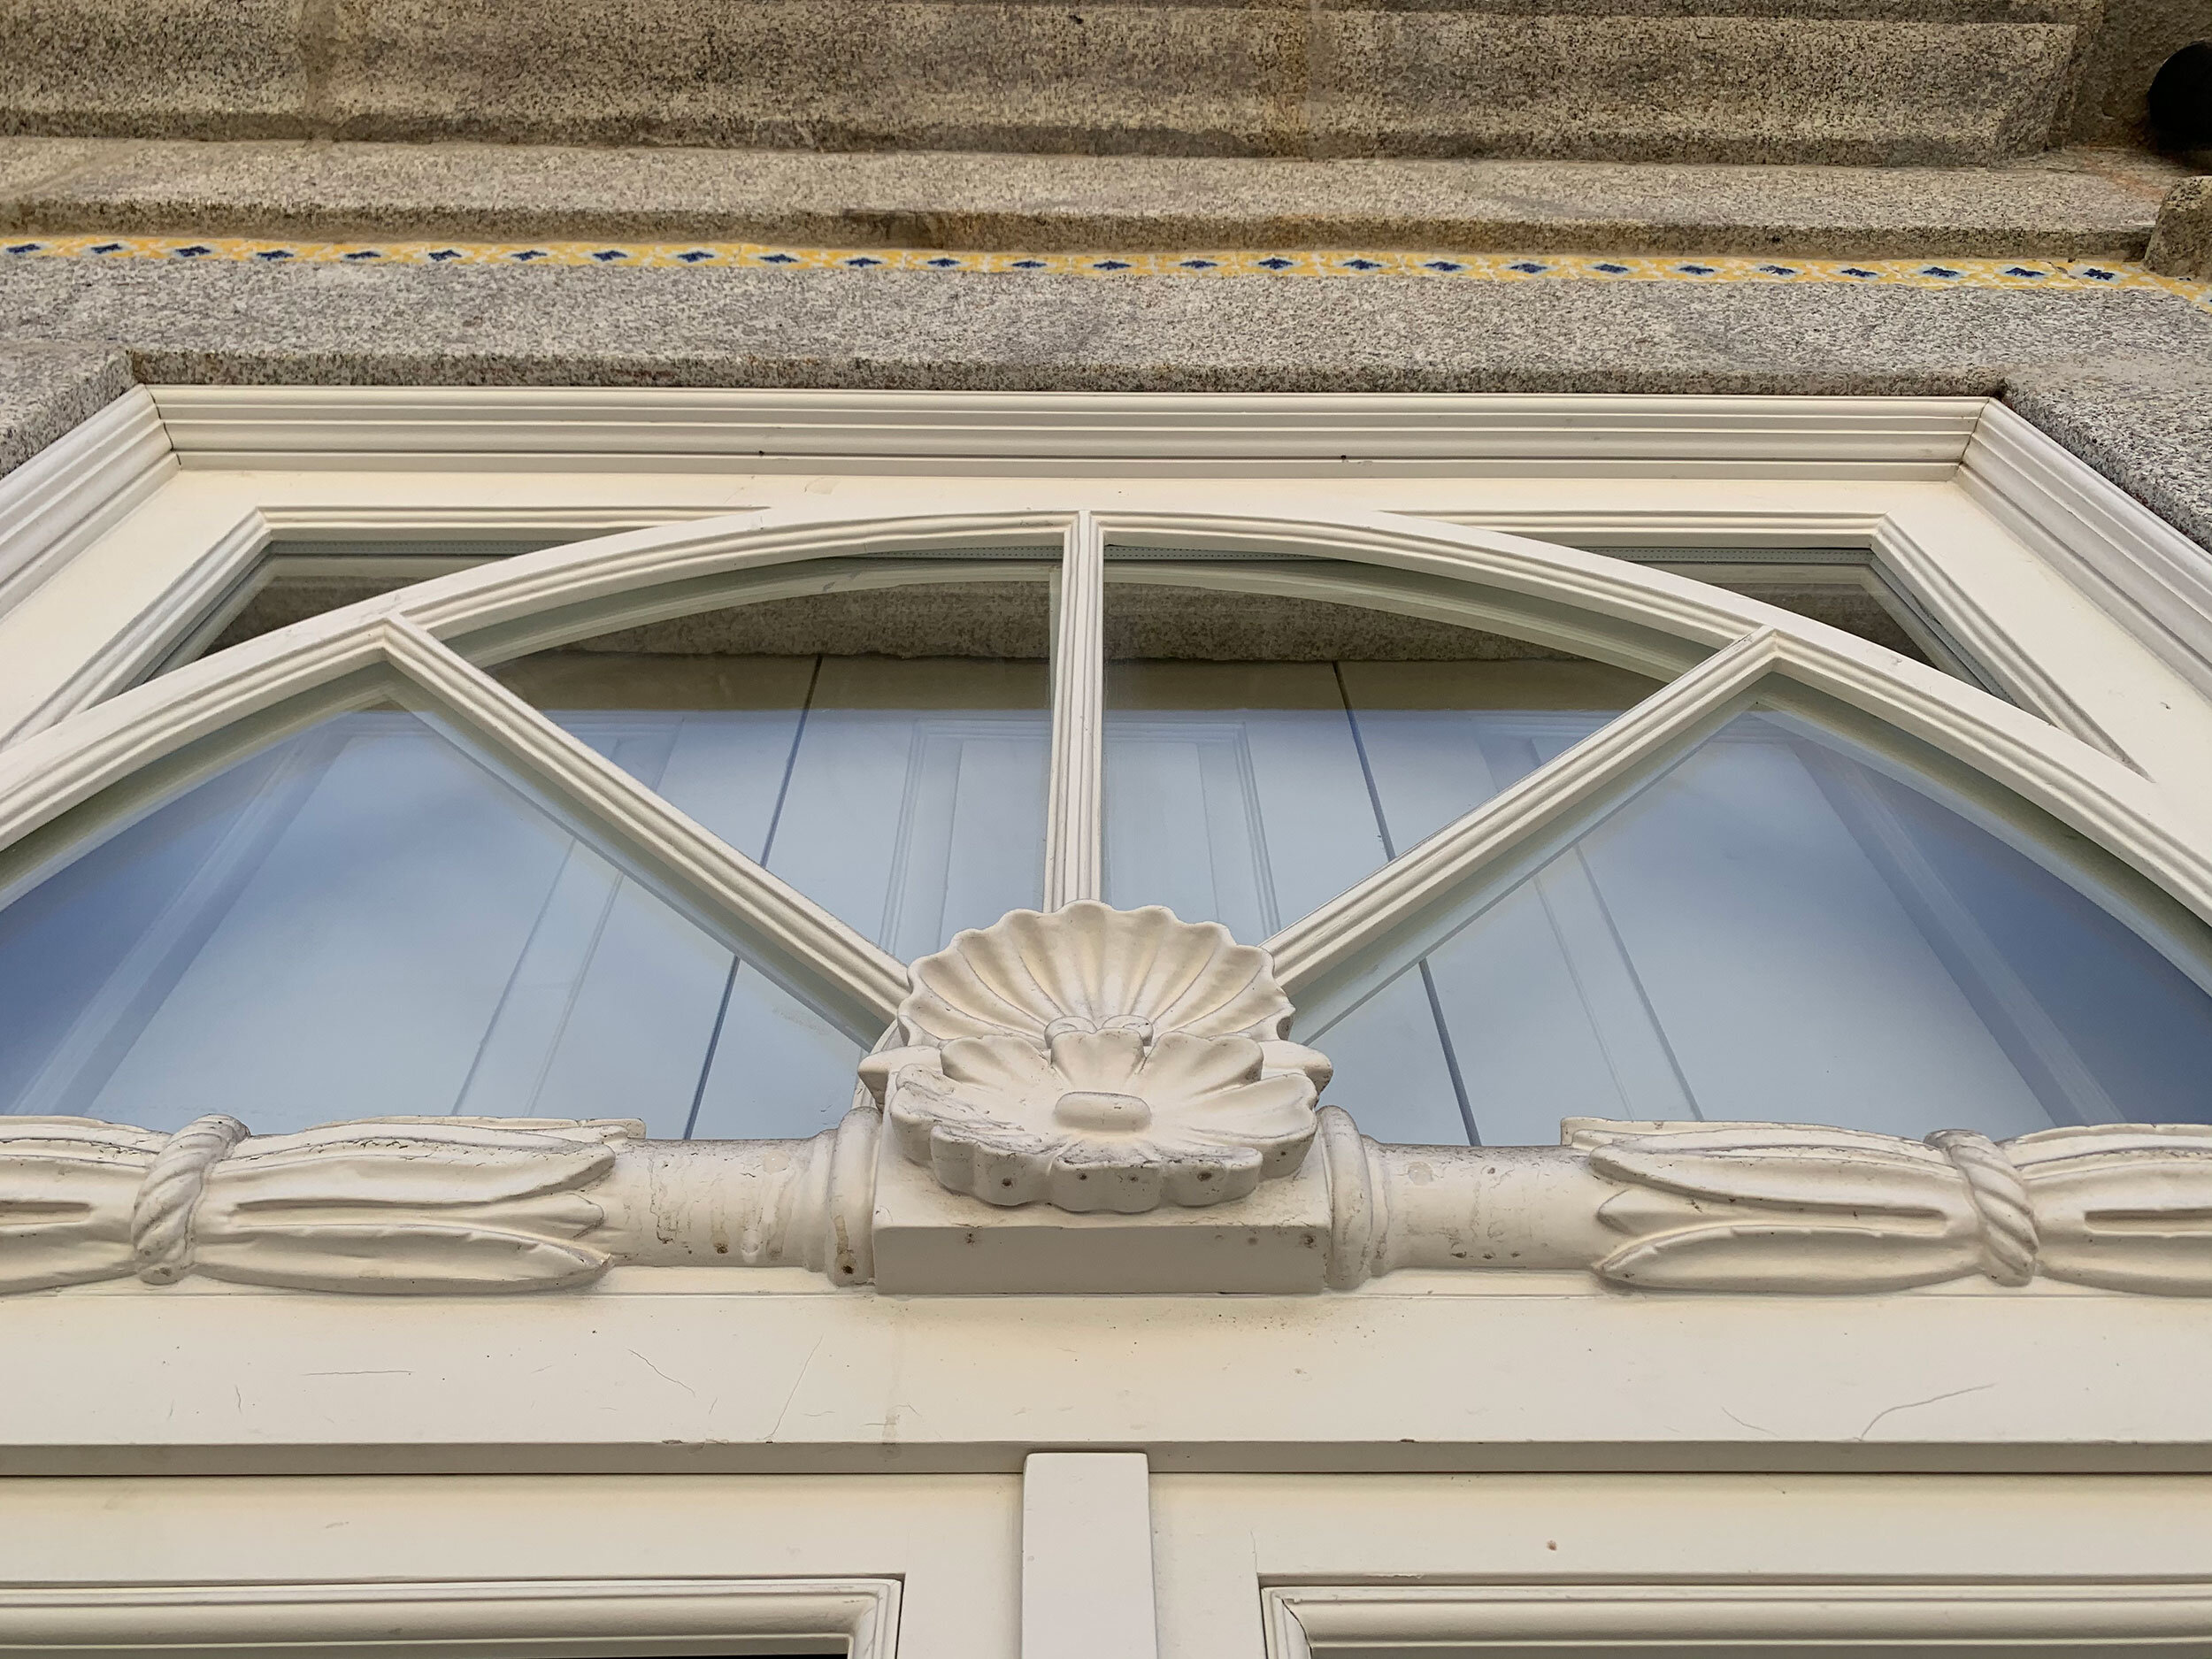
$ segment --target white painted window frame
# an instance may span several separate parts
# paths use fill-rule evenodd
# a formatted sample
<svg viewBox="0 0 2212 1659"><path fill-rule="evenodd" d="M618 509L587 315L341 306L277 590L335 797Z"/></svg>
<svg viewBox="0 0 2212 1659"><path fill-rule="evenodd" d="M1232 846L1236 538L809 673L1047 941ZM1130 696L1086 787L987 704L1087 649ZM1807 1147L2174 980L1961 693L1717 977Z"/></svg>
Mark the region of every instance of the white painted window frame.
<svg viewBox="0 0 2212 1659"><path fill-rule="evenodd" d="M0 1491L0 1654L311 1654L618 1659L658 1653L817 1651L884 1659L1306 1659L1314 1655L1571 1654L1591 1659L1727 1652L2049 1654L2059 1659L2140 1652L2193 1659L2212 1651L2212 1537L2202 1475L1162 1472L1141 1452L1032 1452L1006 1473L658 1477L538 1474L25 1479Z"/></svg>
<svg viewBox="0 0 2212 1659"><path fill-rule="evenodd" d="M1292 1658L1308 1629L1474 1647L1530 1604L1578 1640L1701 1635L1755 1605L1777 1646L1822 1634L1806 1606L2003 1622L2072 1595L2085 1643L2153 1640L2176 1608L2193 1640L2208 1616L2202 1479L2141 1471L2205 1465L2196 1310L2048 1288L2024 1301L1882 1297L1846 1327L1808 1298L1745 1308L1637 1300L1547 1278L1514 1290L1412 1279L1244 1321L1226 1298L1117 1297L1063 1313L1014 1299L841 1298L767 1268L757 1288L663 1267L568 1303L305 1307L280 1294L204 1286L156 1309L134 1285L12 1303L11 1332L49 1362L27 1374L7 1472L70 1476L5 1482L0 1639L69 1619L81 1648L168 1596L220 1647L277 1628L330 1642L404 1609L442 1640L500 1598L713 1610L733 1631L788 1595L879 1655L897 1586L902 1657L1115 1653L1216 1659ZM2200 914L2212 902L2204 754L2212 600L2199 551L2001 408L1974 400L1208 399L192 388L134 394L0 486L0 826L5 842L192 744L250 741L344 700L380 665L718 934L775 962L859 1035L879 1028L903 983L899 965L549 725L472 666L471 649L526 649L534 606L622 603L644 577L750 572L760 597L811 557L910 546L1064 545L1050 895L1095 890L1098 676L1092 654L1110 541L1363 556L1398 599L1434 577L1487 582L1489 618L1681 674L1615 728L1271 942L1304 1005L1357 986L1369 950L1452 883L1503 872L1727 715L1763 672L1909 733L2108 846ZM274 536L474 534L618 535L450 577L238 648L120 694ZM1746 599L1517 534L1617 544L1864 541L2022 706ZM386 1482L374 1586L346 1579L312 1510L350 1516L394 1457L434 1475ZM196 1467L268 1508L244 1534L209 1528L204 1485L101 1473ZM716 1481L749 1482L777 1529L739 1548L703 1526ZM2133 1361L2126 1443L2116 1443L2099 1356L2118 1342ZM423 1523L457 1502L478 1529L457 1552ZM1665 1473L1767 1460L1789 1483ZM847 1482L798 1527L787 1517L816 1479ZM643 1469L626 1494L561 1470ZM948 1525L951 1490L996 1520ZM333 1367L349 1343L390 1370ZM1835 1511L1789 1525L1786 1498ZM1149 1386L1117 1383L1135 1351Z"/></svg>
<svg viewBox="0 0 2212 1659"><path fill-rule="evenodd" d="M1018 1636L1023 1486L1018 1471L890 1479L817 1472L680 1479L518 1472L495 1465L459 1479L434 1475L30 1479L0 1481L0 1654L263 1655L296 1659L342 1652L391 1659L641 1659L654 1655L824 1653L859 1659L962 1659L1013 1653Z"/></svg>
<svg viewBox="0 0 2212 1659"><path fill-rule="evenodd" d="M2212 1589L2198 1482L2178 1478L2016 1479L1948 1476L1758 1478L1710 1473L1640 1478L1595 1474L1565 1478L1350 1476L1325 1482L1261 1475L1156 1475L1152 1494L1161 1624L1179 1638L1168 1649L1228 1659L1561 1655L1589 1659L1733 1653L1847 1655L2001 1654L2200 1655L2212 1650Z"/></svg>
<svg viewBox="0 0 2212 1659"><path fill-rule="evenodd" d="M1320 1025L1418 952L1421 926L1474 885L1509 882L1750 702L1803 700L1903 733L2110 851L2157 889L2128 919L2171 942L2186 910L2212 917L2212 837L2200 757L2212 742L2212 703L2186 680L2181 629L2157 634L2122 604L2108 544L2099 593L2085 593L1970 499L1975 446L1994 429L2015 472L2073 490L2072 521L2133 526L2139 589L2166 545L2095 476L2039 455L2015 417L1977 400L967 398L880 395L345 392L175 388L127 398L9 483L27 508L1 555L0 711L23 736L0 753L0 848L168 755L193 747L197 761L387 693L382 674L591 836L623 867L865 1042L882 1032L903 987L903 965L687 819L472 665L699 606L703 582L725 603L820 583L816 560L892 550L1060 548L1047 907L1099 893L1102 621L1109 545L1352 560L1366 575L1247 574L1226 564L1197 578L1281 593L1347 594L1387 609L1491 626L1671 680L1638 709L1269 941L1286 987ZM1861 539L2023 706L1763 603L1620 560L1498 533L1501 527L1607 541ZM95 702L148 671L274 534L572 534L657 518L663 524L452 573L272 634ZM948 578L965 566L887 562L839 578L866 586ZM77 511L59 505L73 465Z"/></svg>
<svg viewBox="0 0 2212 1659"><path fill-rule="evenodd" d="M248 1651L278 1659L306 1659L338 1649L370 1659L464 1653L488 1659L643 1659L651 1655L697 1654L706 1643L718 1655L838 1654L855 1659L895 1659L901 1585L896 1578L581 1578L552 1580L192 1584L149 1583L44 1587L0 1586L0 1655L19 1652L129 1655L143 1652L153 1632L161 1654L214 1655Z"/></svg>
<svg viewBox="0 0 2212 1659"><path fill-rule="evenodd" d="M2212 691L2212 579L2199 549L2000 404L1978 399L1279 396L170 388L135 390L0 483L0 618L47 588L13 624L0 619L0 732L33 730L151 670L180 627L236 582L272 536L328 540L490 535L554 539L810 499L829 518L859 490L888 511L1076 497L1079 478L1109 498L1197 506L1362 505L1581 543L1864 544L2015 698L2093 741L2102 741L2096 652L2110 653L2111 631L2062 617L2076 588L2200 691Z"/></svg>
<svg viewBox="0 0 2212 1659"><path fill-rule="evenodd" d="M1745 1645L1762 1655L1925 1654L1962 1649L1985 1656L2026 1647L2060 1656L2147 1650L2164 1655L2202 1653L2212 1621L2212 1584L2123 1584L2063 1581L2005 1585L1927 1582L1734 1584L1688 1581L1672 1583L1270 1586L1262 1593L1267 1659L1325 1659L1329 1655L1524 1655L1534 1649L1591 1659L1710 1654Z"/></svg>

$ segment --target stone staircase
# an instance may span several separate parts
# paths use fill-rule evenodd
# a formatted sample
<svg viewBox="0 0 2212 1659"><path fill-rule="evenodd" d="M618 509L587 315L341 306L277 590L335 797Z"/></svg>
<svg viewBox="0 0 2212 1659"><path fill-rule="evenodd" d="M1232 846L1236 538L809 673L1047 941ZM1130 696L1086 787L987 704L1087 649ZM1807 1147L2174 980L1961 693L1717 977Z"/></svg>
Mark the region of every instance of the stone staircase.
<svg viewBox="0 0 2212 1659"><path fill-rule="evenodd" d="M2108 60L2143 45L2122 23L2174 0L1295 0L1165 4L1137 0L0 0L0 132L180 138L477 139L530 143L1303 157L1533 157L1629 162L1987 165L2074 141L2116 137ZM2155 24L2170 35L2189 26L2177 12Z"/></svg>
<svg viewBox="0 0 2212 1659"><path fill-rule="evenodd" d="M2139 258L2176 275L2212 272L2212 196L2175 189L2188 170L2142 150L2143 94L2161 61L2212 27L2212 0L0 0L0 230L250 235L714 238L986 249L1347 246L1461 250Z"/></svg>
<svg viewBox="0 0 2212 1659"><path fill-rule="evenodd" d="M968 152L841 153L683 148L0 137L0 233L325 239L438 238L499 242L549 238L1055 251L1295 248L1883 257L2138 258L2181 169L2136 151L2076 149L1985 167L1893 167L1462 159L1063 157Z"/></svg>

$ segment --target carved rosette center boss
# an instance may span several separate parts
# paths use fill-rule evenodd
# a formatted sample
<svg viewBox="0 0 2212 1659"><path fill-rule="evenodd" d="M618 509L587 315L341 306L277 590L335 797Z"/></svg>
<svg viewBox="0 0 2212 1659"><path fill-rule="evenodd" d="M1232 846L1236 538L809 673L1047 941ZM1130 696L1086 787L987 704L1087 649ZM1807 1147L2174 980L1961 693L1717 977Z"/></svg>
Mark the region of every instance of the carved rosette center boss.
<svg viewBox="0 0 2212 1659"><path fill-rule="evenodd" d="M1263 950L1238 944L1219 924L1186 924L1161 906L1123 911L1082 901L1049 914L1018 910L988 929L961 933L946 950L916 962L898 1018L902 1046L869 1056L860 1070L904 1156L930 1169L944 1187L1002 1207L1042 1202L1072 1212L1145 1213L1162 1205L1207 1206L1249 1195L1263 1179L1292 1174L1304 1160L1317 1127L1317 1101L1331 1073L1325 1056L1284 1038L1294 1010Z"/></svg>

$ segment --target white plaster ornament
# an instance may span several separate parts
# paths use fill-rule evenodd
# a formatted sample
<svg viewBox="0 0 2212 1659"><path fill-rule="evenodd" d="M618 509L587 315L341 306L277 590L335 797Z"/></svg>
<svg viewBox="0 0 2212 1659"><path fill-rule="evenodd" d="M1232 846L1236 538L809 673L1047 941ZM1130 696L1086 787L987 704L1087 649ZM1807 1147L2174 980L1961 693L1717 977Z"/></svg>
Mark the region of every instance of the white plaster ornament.
<svg viewBox="0 0 2212 1659"><path fill-rule="evenodd" d="M0 1118L0 1294L130 1275L163 1286L193 1273L243 1283L313 1289L456 1293L565 1287L597 1278L611 1258L587 1240L607 1218L588 1192L615 1171L618 1152L644 1133L639 1122L398 1118L333 1123L289 1134L254 1138L238 1119L210 1113L171 1135L73 1117Z"/></svg>
<svg viewBox="0 0 2212 1659"><path fill-rule="evenodd" d="M902 1252L902 1283L929 1289L929 1250L1040 1219L972 1211L885 1227L878 1187L887 1148L987 1204L1129 1214L1245 1199L1278 1176L1311 1247L1286 1253L1260 1289L1346 1289L1399 1270L1577 1271L1639 1293L1871 1294L1978 1278L2017 1289L2041 1279L2139 1294L2212 1297L2212 1125L2070 1125L2000 1142L1959 1129L1914 1141L1861 1131L1791 1124L1565 1121L1558 1147L1379 1145L1336 1108L1316 1110L1329 1063L1282 1035L1294 1012L1263 952L1156 907L1125 912L1084 901L1051 914L1019 910L912 965L894 1046L861 1063L870 1102L807 1141L652 1141L633 1119L369 1118L267 1137L216 1113L168 1134L74 1118L0 1118L0 1295L133 1276L153 1286L196 1276L302 1290L440 1294L580 1288L613 1266L807 1267L844 1287L877 1282L883 1251ZM1163 1248L1134 1261L1116 1289L1253 1289L1208 1279L1204 1256ZM1116 1237L1156 1226L1160 1242L1259 1225L1248 1209L1179 1230L1172 1217L1108 1229ZM962 1286L1035 1290L1025 1267L995 1282L972 1266Z"/></svg>
<svg viewBox="0 0 2212 1659"><path fill-rule="evenodd" d="M945 1187L1002 1207L1042 1202L1072 1212L1143 1213L1165 1203L1196 1208L1249 1195L1262 1180L1294 1172L1317 1133L1317 1100L1331 1072L1325 1057L1283 1037L1294 1010L1262 949L1238 944L1220 925L1185 923L1160 906L1125 911L1085 900L1049 914L1016 910L989 928L960 933L946 950L916 962L898 1019L904 1045L871 1056L860 1070L904 1156L930 1169Z"/></svg>

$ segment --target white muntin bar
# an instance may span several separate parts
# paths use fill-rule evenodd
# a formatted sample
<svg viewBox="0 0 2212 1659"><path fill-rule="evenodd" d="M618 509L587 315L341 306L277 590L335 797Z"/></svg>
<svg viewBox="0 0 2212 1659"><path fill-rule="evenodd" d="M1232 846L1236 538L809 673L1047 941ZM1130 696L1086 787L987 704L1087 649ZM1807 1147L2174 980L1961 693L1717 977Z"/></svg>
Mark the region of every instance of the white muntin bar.
<svg viewBox="0 0 2212 1659"><path fill-rule="evenodd" d="M1056 621L1052 669L1053 722L1045 879L1045 908L1050 910L1078 900L1099 898L1102 891L1102 813L1103 756L1103 535L1095 515L1087 511L1076 513L1066 532L1061 575L1055 588Z"/></svg>
<svg viewBox="0 0 2212 1659"><path fill-rule="evenodd" d="M383 627L384 651L403 680L402 696L422 703L462 740L500 757L524 784L586 828L597 846L646 885L743 955L766 964L849 1035L872 1039L889 1018L904 987L902 966L845 924L703 828L405 618L392 618Z"/></svg>

